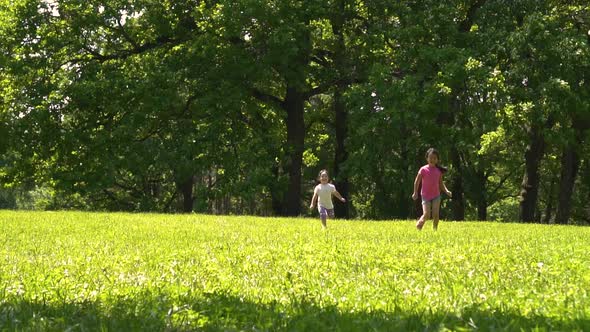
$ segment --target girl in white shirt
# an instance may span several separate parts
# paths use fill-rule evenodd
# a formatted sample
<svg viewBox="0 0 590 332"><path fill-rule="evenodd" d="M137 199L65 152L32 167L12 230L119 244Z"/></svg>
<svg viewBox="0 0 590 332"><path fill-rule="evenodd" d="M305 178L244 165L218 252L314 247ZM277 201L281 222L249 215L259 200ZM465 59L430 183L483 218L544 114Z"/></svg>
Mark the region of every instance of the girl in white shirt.
<svg viewBox="0 0 590 332"><path fill-rule="evenodd" d="M314 208L316 201L318 202L318 210L320 214L322 225L324 229L327 227L327 218L334 218L334 208L332 200L332 195L336 196L341 202L346 202L345 197L344 199L336 189L334 185L329 183L329 176L327 170L320 170L319 177L320 184L315 187L314 192L310 206L310 210Z"/></svg>

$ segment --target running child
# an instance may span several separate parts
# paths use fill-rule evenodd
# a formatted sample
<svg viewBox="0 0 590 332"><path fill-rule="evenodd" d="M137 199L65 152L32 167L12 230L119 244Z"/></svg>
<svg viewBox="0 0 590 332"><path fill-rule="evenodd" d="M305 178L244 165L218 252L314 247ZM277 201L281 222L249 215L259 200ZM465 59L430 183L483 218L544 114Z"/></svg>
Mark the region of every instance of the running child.
<svg viewBox="0 0 590 332"><path fill-rule="evenodd" d="M421 183L421 191L423 214L417 222L416 226L418 230L422 229L426 221L432 217L433 221L433 229L437 230L438 225L441 199L441 190L451 198L453 194L448 190L443 181L443 175L448 169L439 165L440 157L438 151L431 147L426 154L426 159L428 164L420 168L414 183L414 191L412 197L414 200L418 200L418 188Z"/></svg>
<svg viewBox="0 0 590 332"><path fill-rule="evenodd" d="M317 185L314 190L314 194L311 201L310 209L313 209L317 201L318 205L318 209L320 216L323 229L327 228L327 218L334 218L334 208L332 200L332 195L336 196L341 202L346 202L345 198L342 197L333 184L329 183L329 176L327 170L321 170L318 177L320 184Z"/></svg>

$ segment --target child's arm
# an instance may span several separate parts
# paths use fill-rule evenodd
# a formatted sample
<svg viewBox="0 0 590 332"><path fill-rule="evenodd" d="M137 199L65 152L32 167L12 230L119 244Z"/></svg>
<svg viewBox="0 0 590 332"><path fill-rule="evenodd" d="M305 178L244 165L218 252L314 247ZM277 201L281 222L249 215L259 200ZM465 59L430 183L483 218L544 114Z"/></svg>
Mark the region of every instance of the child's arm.
<svg viewBox="0 0 590 332"><path fill-rule="evenodd" d="M412 199L415 200L419 199L418 198L418 189L420 184L422 180L422 175L419 173L418 173L415 179L414 184L414 190L412 195Z"/></svg>
<svg viewBox="0 0 590 332"><path fill-rule="evenodd" d="M315 189L314 192L310 205L310 209L313 209L317 200L317 192Z"/></svg>
<svg viewBox="0 0 590 332"><path fill-rule="evenodd" d="M446 194L450 197L452 197L452 192L449 191L446 186L443 180L443 178L441 175L440 180L440 188L442 188L445 194Z"/></svg>
<svg viewBox="0 0 590 332"><path fill-rule="evenodd" d="M346 199L342 197L340 193L336 190L333 192L333 196L334 194L340 201L345 202L346 202Z"/></svg>

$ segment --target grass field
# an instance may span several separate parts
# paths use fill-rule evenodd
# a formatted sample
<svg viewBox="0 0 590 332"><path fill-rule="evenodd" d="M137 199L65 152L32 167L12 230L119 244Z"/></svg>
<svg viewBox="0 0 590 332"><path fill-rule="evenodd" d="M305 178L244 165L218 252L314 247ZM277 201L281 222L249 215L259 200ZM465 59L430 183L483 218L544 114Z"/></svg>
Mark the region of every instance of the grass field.
<svg viewBox="0 0 590 332"><path fill-rule="evenodd" d="M411 221L387 222L332 221L327 231L322 231L319 220L216 216L85 213L33 213L0 211L0 330L170 330L258 331L277 330L307 331L481 330L487 331L508 330L590 330L590 228L520 224L441 222L438 233L433 232L430 223L419 233Z"/></svg>

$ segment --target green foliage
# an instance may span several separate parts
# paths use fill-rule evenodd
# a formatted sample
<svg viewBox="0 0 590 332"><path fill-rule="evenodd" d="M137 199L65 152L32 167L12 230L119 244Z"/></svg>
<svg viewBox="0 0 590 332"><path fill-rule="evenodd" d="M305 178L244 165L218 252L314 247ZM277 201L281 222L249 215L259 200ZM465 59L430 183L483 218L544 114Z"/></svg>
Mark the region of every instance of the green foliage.
<svg viewBox="0 0 590 332"><path fill-rule="evenodd" d="M585 256L588 251L588 228L486 223L443 223L436 234L428 228L418 234L411 222L330 222L328 231L322 232L318 220L261 219L248 217L180 216L121 214L0 212L0 253L1 327L10 330L264 330L345 330L349 331L382 330L563 330L582 331L590 328L588 295L590 266Z"/></svg>
<svg viewBox="0 0 590 332"><path fill-rule="evenodd" d="M36 188L49 188L54 201L41 207L141 211L282 214L288 197L300 205L308 200L318 169L338 170L338 180L349 180L353 216L364 218L406 218L416 216L410 195L417 169L424 164L423 152L432 145L441 151L443 163L451 168L445 179L459 190L452 206L463 205L469 218L487 214L493 218L511 218L522 188L526 149L534 138L546 147L538 161L540 200L535 203L536 214L551 222L559 197L552 185L560 173L562 152L573 146L580 157L572 201L576 217L569 221L589 220L584 197L589 175L581 169L588 161L581 147L587 144L590 125L590 36L590 14L586 2L524 1L302 1L129 1L110 0L99 2L22 0L0 2L0 151L0 184L26 192ZM301 172L301 192L290 192L299 186L289 180Z"/></svg>

